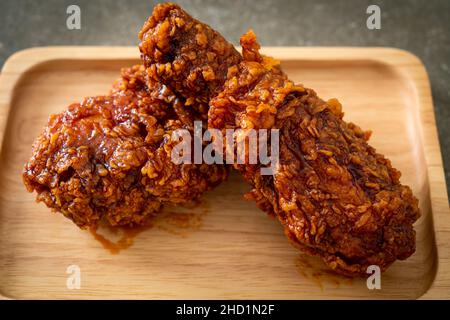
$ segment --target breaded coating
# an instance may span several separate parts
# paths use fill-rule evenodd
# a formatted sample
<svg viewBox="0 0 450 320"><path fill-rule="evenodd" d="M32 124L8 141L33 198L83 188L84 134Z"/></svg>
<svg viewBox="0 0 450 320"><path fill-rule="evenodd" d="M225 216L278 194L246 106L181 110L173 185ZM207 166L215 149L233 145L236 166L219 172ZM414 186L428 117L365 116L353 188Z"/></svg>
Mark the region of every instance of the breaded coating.
<svg viewBox="0 0 450 320"><path fill-rule="evenodd" d="M32 157L25 165L23 173L24 182L28 190L37 192L37 200L43 202L55 211L62 213L81 228L94 227L104 218L113 226L136 225L145 223L146 219L159 210L164 203L180 204L195 200L205 192L227 178L227 170L223 165L189 164L175 165L171 159L171 151L178 141L173 141L171 135L174 130L182 128L192 130L193 119L181 101L164 86L152 81L147 81L145 69L142 65L122 70L122 78L115 83L110 95L86 98L83 102L70 105L66 111L50 116L48 124L33 145Z"/></svg>
<svg viewBox="0 0 450 320"><path fill-rule="evenodd" d="M159 78L178 94L185 96L198 95L201 100L211 98L208 119L209 127L224 130L228 128L255 129L279 129L279 163L273 175L261 175L261 164L234 165L254 188L247 197L254 199L260 208L277 216L284 227L287 237L301 250L310 254L320 256L329 267L339 273L349 275L366 275L367 266L378 265L383 272L397 259L406 259L415 252L415 232L412 224L420 217L417 201L410 188L399 183L400 172L392 167L390 162L367 143L370 134L362 130L356 125L344 121L340 103L335 99L325 101L319 98L313 90L293 83L281 69L278 61L259 55L259 46L252 31L241 37L243 57L220 62L220 70L227 67L227 79L223 83L203 81L203 92L192 88L183 76L195 71L198 66L189 64L178 54L185 50L194 51L200 56L210 50L210 46L204 47L196 44L196 33L188 33L180 26L200 24L176 5L161 5L155 8L154 14L140 34L144 42L151 40L152 46L140 45L147 70L159 70L162 61L172 61L175 56L179 64L184 66L183 71L172 78L167 74ZM216 70L217 62L202 64L202 69L211 69L214 74L223 72ZM161 51L146 49L161 48L166 48ZM211 30L204 25L198 29Z"/></svg>
<svg viewBox="0 0 450 320"><path fill-rule="evenodd" d="M142 53L142 60L147 67L149 77L166 85L179 95L185 98L187 106L193 106L197 110L197 114L206 118L208 110L208 103L211 98L216 95L216 91L220 89L227 75L228 66L239 63L242 58L233 45L229 43L218 33L208 26L199 22L191 17L177 5L169 3L155 6L153 13L143 26L139 34L141 41L139 46Z"/></svg>

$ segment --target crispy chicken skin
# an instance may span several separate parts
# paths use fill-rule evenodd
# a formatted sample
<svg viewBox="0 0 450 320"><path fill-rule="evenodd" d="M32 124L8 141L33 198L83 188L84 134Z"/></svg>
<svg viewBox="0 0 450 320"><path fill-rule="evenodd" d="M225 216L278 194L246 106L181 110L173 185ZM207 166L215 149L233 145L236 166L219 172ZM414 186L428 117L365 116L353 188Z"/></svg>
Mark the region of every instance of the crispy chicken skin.
<svg viewBox="0 0 450 320"><path fill-rule="evenodd" d="M242 59L238 51L218 33L208 26L194 19L176 5L170 3L158 5L154 8L152 16L146 21L139 34L141 41L139 46L142 53L142 60L147 67L149 77L166 85L179 95L185 97L187 106L193 105L200 115L206 118L209 100L220 90L227 75L228 67L239 63Z"/></svg>
<svg viewBox="0 0 450 320"><path fill-rule="evenodd" d="M393 168L388 160L367 143L370 134L353 124L344 121L340 103L335 99L325 101L319 98L313 90L293 83L282 71L278 61L259 55L259 46L253 33L249 32L241 38L242 56L237 56L224 39L207 26L195 20L173 3L156 6L152 16L141 31L141 49L146 67L153 79L161 81L177 94L200 101L209 101L208 124L210 128L279 129L279 163L273 175L260 175L260 165L234 165L254 188L247 197L254 199L260 208L278 217L292 243L304 252L321 257L329 267L339 273L349 275L365 275L368 265L378 265L383 272L397 259L406 259L415 252L415 233L413 225L420 215L417 201L410 188L399 183L400 172ZM205 58L215 47L226 48L226 57ZM191 59L185 52L195 52L195 59ZM207 42L197 40L206 38L201 34L206 34ZM206 75L199 70L208 70Z"/></svg>
<svg viewBox="0 0 450 320"><path fill-rule="evenodd" d="M110 95L87 98L81 103L72 104L65 112L51 116L43 132L35 141L31 158L24 167L23 179L28 191L37 191L37 200L41 201L54 210L62 213L81 228L95 227L103 217L113 226L136 225L143 223L165 203L179 204L194 200L227 177L227 169L221 165L174 164L171 159L171 152L177 141L172 141L171 134L174 130L181 128L192 130L193 116L180 100L164 86L152 81L147 81L145 70L142 65L122 70L122 76L114 85Z"/></svg>

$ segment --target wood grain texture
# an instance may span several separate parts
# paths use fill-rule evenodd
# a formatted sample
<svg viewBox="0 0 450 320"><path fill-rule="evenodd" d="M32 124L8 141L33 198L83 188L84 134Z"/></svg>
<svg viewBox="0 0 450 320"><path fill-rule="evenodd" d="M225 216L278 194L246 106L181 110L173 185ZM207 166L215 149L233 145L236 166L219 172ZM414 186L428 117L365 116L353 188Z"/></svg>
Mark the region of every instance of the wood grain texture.
<svg viewBox="0 0 450 320"><path fill-rule="evenodd" d="M0 292L3 298L232 298L302 299L341 298L450 298L450 215L428 77L422 63L407 51L385 48L263 48L264 52L281 60L285 70L292 79L315 89L323 99L337 97L344 105L345 119L373 131L371 143L377 150L390 158L394 166L402 171L402 182L411 186L420 203L422 216L415 226L417 233L417 251L410 259L397 262L383 275L381 290L367 290L365 279L349 279L330 274L319 259L302 255L288 243L278 222L269 218L252 203L242 200L242 194L250 189L236 173L232 174L229 180L205 196L201 206L189 209L169 208L155 222L153 227L137 235L132 246L116 255L110 253L86 231L82 231L59 214L53 214L42 204L36 204L34 195L27 193L21 179L22 166L29 156L32 142L42 129L50 113L60 112L68 105L86 96L107 93L113 80L118 77L120 68L138 62L139 53L132 47L46 47L26 50L13 55L4 66L0 79ZM69 290L66 286L68 265L78 265L81 269L81 290Z"/></svg>

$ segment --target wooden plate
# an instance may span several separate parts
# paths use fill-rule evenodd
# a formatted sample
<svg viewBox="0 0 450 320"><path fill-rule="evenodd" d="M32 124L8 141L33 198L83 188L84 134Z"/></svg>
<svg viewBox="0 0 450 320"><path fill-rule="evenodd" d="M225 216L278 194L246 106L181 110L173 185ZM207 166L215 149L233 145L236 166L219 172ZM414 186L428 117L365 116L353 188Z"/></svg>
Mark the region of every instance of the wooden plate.
<svg viewBox="0 0 450 320"><path fill-rule="evenodd" d="M29 156L32 142L42 129L50 113L60 112L68 105L86 96L107 93L120 68L137 63L139 56L136 48L120 47L46 47L26 50L15 54L5 63L0 79L0 135L1 143L0 168L0 293L6 298L254 298L318 299L323 298L450 298L450 216L429 84L425 69L416 57L404 51L386 48L265 48L264 52L280 59L291 79L313 88L325 99L336 97L344 104L345 118L373 131L372 144L380 152L388 156L403 174L402 181L411 186L419 200L423 215L417 223L417 251L409 260L396 262L381 278L381 290L368 290L365 279L349 279L329 274L320 260L302 255L288 243L278 222L269 218L252 203L243 200L242 195L249 188L236 173L228 181L204 197L202 205L190 209L170 208L148 229L135 236L133 245L117 254L112 254L88 232L80 230L59 214L53 214L42 204L35 204L35 195L27 193L21 179L22 166ZM80 268L81 289L68 289L67 282L72 275L66 272L72 264ZM125 233L124 242L131 240Z"/></svg>

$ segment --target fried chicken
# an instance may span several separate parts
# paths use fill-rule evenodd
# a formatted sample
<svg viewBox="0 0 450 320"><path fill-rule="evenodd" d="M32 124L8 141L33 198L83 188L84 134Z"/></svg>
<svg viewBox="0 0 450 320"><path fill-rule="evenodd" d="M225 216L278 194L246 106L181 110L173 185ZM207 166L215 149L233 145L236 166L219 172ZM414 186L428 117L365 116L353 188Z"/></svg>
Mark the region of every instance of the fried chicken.
<svg viewBox="0 0 450 320"><path fill-rule="evenodd" d="M186 106L195 105L199 114L207 118L209 100L220 90L227 75L228 67L239 63L242 59L238 51L218 33L206 25L197 21L188 15L175 4L169 3L155 6L152 16L146 21L139 34L141 40L140 47L142 61L147 68L149 77L166 85L179 95L183 96L186 100Z"/></svg>
<svg viewBox="0 0 450 320"><path fill-rule="evenodd" d="M221 165L191 164L174 164L171 159L171 151L178 141L172 140L172 132L177 129L186 129L192 131L192 125L195 118L192 111L164 85L148 80L143 65L122 70L121 78L114 85L110 95L86 98L83 102L70 105L66 111L50 117L48 124L33 145L32 157L25 165L23 175L24 182L28 190L37 192L37 200L70 219L81 228L94 227L104 218L113 226L125 226L142 224L165 203L180 204L195 200L205 192L227 178L227 169Z"/></svg>
<svg viewBox="0 0 450 320"><path fill-rule="evenodd" d="M329 267L339 273L349 275L365 275L368 265L378 265L383 272L397 259L406 259L415 252L415 233L413 225L420 215L417 201L410 188L399 183L400 172L392 167L390 162L366 142L370 135L355 124L344 122L340 103L335 99L324 101L311 89L293 83L281 69L279 62L259 54L259 46L253 33L249 32L241 38L242 57L219 35L208 26L194 19L174 3L155 6L153 14L145 24L140 34L141 41L140 48L149 75L153 80L162 82L177 94L187 99L209 103L208 124L210 128L273 129L279 129L279 163L273 175L261 175L262 164L234 164L253 188L247 197L255 200L260 208L278 217L288 237L296 247L309 254L320 256Z"/></svg>

